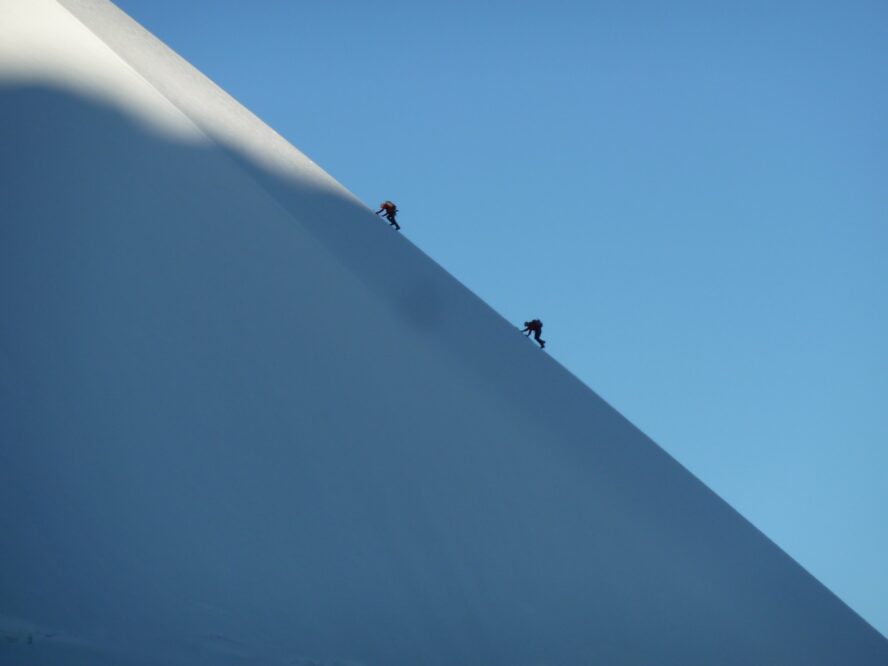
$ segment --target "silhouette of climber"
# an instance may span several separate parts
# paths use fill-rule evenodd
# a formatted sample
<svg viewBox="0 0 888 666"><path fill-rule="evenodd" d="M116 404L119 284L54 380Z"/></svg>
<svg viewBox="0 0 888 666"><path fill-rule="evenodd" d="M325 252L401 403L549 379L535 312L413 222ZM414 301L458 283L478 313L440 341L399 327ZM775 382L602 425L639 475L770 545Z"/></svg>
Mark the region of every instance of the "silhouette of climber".
<svg viewBox="0 0 888 666"><path fill-rule="evenodd" d="M522 332L524 332L528 338L531 332L534 334L534 338L539 344L541 349L545 347L545 341L541 339L542 323L539 319L535 319L528 322L524 322L525 327Z"/></svg>
<svg viewBox="0 0 888 666"><path fill-rule="evenodd" d="M397 206L392 202L387 200L382 203L380 208L376 213L376 215L385 212L385 217L396 230L400 230L400 227L396 220L396 215L398 211Z"/></svg>

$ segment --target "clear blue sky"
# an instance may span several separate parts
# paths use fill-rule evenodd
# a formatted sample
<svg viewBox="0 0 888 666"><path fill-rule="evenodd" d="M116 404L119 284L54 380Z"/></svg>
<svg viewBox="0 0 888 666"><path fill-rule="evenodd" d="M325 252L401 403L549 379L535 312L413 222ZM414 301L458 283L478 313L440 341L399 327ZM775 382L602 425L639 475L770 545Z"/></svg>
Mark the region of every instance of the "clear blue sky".
<svg viewBox="0 0 888 666"><path fill-rule="evenodd" d="M514 323L540 316L551 353L778 543L884 634L888 635L888 86L888 5L883 2L588 2L584 1L324 2L213 0L116 0L119 5L240 100L372 207L388 197L398 203L404 234Z"/></svg>

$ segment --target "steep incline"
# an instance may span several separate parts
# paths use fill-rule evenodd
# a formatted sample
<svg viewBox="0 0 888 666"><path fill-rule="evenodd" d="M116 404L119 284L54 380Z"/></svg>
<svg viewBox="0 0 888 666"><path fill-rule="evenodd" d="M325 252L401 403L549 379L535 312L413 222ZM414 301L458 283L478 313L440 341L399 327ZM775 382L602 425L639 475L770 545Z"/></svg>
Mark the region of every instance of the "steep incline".
<svg viewBox="0 0 888 666"><path fill-rule="evenodd" d="M3 210L0 249L0 504L0 664L194 664L587 666L591 664L875 666L888 663L888 642L629 423L270 129L104 0L0 0L0 178Z"/></svg>

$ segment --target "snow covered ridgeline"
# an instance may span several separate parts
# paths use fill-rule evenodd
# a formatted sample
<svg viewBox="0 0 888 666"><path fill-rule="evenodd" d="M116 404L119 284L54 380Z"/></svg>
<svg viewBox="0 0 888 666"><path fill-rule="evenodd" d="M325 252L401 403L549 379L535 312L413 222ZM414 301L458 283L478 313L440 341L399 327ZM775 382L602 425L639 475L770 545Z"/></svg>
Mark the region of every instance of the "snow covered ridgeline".
<svg viewBox="0 0 888 666"><path fill-rule="evenodd" d="M2 553L0 579L0 664L593 664L882 664L888 660L886 641L633 427L262 123L105 1L0 0L0 127L4 127L2 280L0 478Z"/></svg>

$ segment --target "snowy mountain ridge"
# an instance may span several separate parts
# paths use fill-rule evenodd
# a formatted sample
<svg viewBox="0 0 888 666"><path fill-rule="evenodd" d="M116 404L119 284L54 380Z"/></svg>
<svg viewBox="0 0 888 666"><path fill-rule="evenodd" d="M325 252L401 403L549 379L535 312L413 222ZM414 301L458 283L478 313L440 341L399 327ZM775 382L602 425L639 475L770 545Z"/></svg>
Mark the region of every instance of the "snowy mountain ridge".
<svg viewBox="0 0 888 666"><path fill-rule="evenodd" d="M0 501L11 509L0 514L0 664L202 664L497 665L682 664L875 665L888 663L887 641L633 426L266 125L106 0L0 0L0 72L3 208L0 404Z"/></svg>

